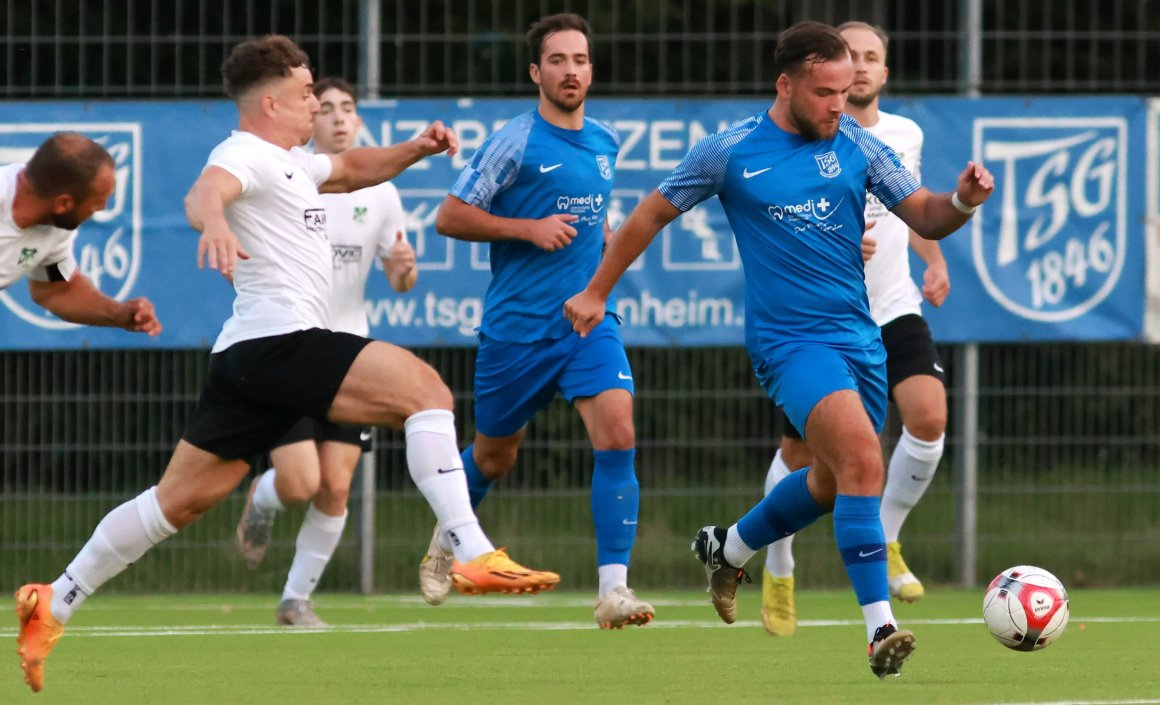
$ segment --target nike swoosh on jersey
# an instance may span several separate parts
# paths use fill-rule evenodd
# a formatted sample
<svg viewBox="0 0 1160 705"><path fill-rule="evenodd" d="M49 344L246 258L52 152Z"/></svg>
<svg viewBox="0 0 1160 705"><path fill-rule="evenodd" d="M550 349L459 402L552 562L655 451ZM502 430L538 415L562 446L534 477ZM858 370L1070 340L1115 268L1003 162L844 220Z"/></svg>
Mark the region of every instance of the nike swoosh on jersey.
<svg viewBox="0 0 1160 705"><path fill-rule="evenodd" d="M290 172L283 171L284 175L288 180L292 180L294 173L293 171L288 171Z"/></svg>
<svg viewBox="0 0 1160 705"><path fill-rule="evenodd" d="M745 179L749 179L766 172L773 168L772 167L768 167L752 172L746 167L743 171L743 176Z"/></svg>
<svg viewBox="0 0 1160 705"><path fill-rule="evenodd" d="M562 163L558 163L553 165L547 166L540 164L539 169L540 173L548 173L562 166Z"/></svg>
<svg viewBox="0 0 1160 705"><path fill-rule="evenodd" d="M632 376L631 375L627 375L622 372L618 372L618 378L622 380L632 380Z"/></svg>

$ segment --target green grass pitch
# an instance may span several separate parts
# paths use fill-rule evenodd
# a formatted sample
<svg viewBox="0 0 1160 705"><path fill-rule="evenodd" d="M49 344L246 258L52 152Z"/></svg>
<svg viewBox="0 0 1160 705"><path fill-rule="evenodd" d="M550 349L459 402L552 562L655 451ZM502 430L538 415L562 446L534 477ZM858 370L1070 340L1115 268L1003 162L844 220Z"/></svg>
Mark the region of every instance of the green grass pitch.
<svg viewBox="0 0 1160 705"><path fill-rule="evenodd" d="M901 677L880 682L868 670L860 613L849 591L801 591L798 596L801 627L793 638L766 637L759 620L760 591L753 585L741 590L739 624L721 625L703 592L648 593L659 614L654 625L604 633L593 624L591 595L567 593L527 597L453 598L435 609L413 596L319 595L317 611L335 627L317 633L273 627L274 596L94 597L78 612L48 663L45 690L33 696L22 682L15 650L15 620L0 626L0 636L10 647L0 681L0 703L231 705L381 703L431 704L714 703L905 705L935 703L962 705L1045 703L1129 704L1160 703L1160 590L1090 590L1071 593L1072 622L1060 640L1041 653L1016 653L1003 648L987 633L980 620L981 591L933 590L921 604L895 606L899 619L917 634L918 648Z"/></svg>

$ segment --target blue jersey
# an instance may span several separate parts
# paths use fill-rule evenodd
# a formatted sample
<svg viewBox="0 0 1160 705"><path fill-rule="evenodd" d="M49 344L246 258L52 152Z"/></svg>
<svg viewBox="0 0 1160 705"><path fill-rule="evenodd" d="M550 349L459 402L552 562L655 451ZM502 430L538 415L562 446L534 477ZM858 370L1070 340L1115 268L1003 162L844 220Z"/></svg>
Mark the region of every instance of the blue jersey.
<svg viewBox="0 0 1160 705"><path fill-rule="evenodd" d="M505 240L490 243L490 261L493 278L487 290L480 332L489 337L511 343L561 338L573 330L563 315L564 301L584 289L599 263L603 251L605 214L613 183L613 168L619 147L619 137L611 127L586 117L582 130L560 128L545 121L536 109L518 116L488 138L462 173L449 193L467 203L501 217L538 219L557 214L574 214L580 219L571 224L578 232L570 245L551 253L525 241Z"/></svg>
<svg viewBox="0 0 1160 705"><path fill-rule="evenodd" d="M717 194L739 245L746 281L746 341L751 353L759 353L793 340L863 348L880 334L869 312L861 250L867 190L891 209L920 186L891 149L844 114L834 138L816 141L780 129L764 111L702 140L659 187L660 193L682 212Z"/></svg>

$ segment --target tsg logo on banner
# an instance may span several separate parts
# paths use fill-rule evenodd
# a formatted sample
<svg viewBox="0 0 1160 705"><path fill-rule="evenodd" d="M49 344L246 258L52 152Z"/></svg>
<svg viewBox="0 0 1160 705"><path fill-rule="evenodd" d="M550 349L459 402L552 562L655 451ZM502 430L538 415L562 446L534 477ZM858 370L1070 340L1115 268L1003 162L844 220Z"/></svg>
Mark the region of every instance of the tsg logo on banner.
<svg viewBox="0 0 1160 705"><path fill-rule="evenodd" d="M80 270L104 293L118 300L127 299L136 281L141 263L141 166L142 152L140 123L0 123L0 164L28 161L40 143L57 131L75 131L90 137L108 150L115 163L115 190L105 210L98 212L79 228L74 247ZM49 329L67 329L77 327L45 312L31 301L25 286L14 286L0 293L0 301L17 316L34 325Z"/></svg>
<svg viewBox="0 0 1160 705"><path fill-rule="evenodd" d="M996 191L972 221L972 258L986 291L1005 309L1028 320L1057 323L1079 317L1107 298L1116 285L1123 267L1127 238L1127 119L1118 117L1096 118L981 118L974 122L974 158L987 164L996 177Z"/></svg>

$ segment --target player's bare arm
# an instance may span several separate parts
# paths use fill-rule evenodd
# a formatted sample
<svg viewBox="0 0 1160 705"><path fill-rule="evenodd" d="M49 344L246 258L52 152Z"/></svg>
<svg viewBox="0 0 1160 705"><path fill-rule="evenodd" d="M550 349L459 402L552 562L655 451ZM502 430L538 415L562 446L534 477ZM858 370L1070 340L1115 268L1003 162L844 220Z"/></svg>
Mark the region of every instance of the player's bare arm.
<svg viewBox="0 0 1160 705"><path fill-rule="evenodd" d="M877 222L868 222L862 238L861 246L863 262L865 263L870 261L876 253L878 242L876 238L869 234L872 229L876 226Z"/></svg>
<svg viewBox="0 0 1160 705"><path fill-rule="evenodd" d="M910 246L925 264L926 268L924 272L922 291L923 298L934 306L939 307L945 302L950 290L949 274L946 261L938 242L922 238L912 230L909 234L909 242Z"/></svg>
<svg viewBox="0 0 1160 705"><path fill-rule="evenodd" d="M396 291L402 293L410 291L417 282L418 276L415 252L402 231L398 231L387 256L383 260L384 270L391 286Z"/></svg>
<svg viewBox="0 0 1160 705"><path fill-rule="evenodd" d="M236 177L220 167L212 166L204 170L185 197L184 202L187 220L192 228L201 233L198 245L197 264L200 269L207 263L211 269L219 270L224 276L233 273L238 258L249 259L249 254L242 248L238 239L229 227L225 217L225 208L242 194L242 184Z"/></svg>
<svg viewBox="0 0 1160 705"><path fill-rule="evenodd" d="M556 251L569 245L578 232L570 224L578 221L578 216L571 214L557 214L540 219L512 218L493 215L454 196L448 195L436 215L435 227L440 234L457 239L476 242L489 242L505 240L524 240L546 251Z"/></svg>
<svg viewBox="0 0 1160 705"><path fill-rule="evenodd" d="M564 306L564 315L573 325L574 330L584 338L603 320L607 299L616 283L632 263L649 245L661 229L681 215L681 211L670 203L660 192L653 190L632 212L618 230L605 253L597 270L585 289L567 300Z"/></svg>
<svg viewBox="0 0 1160 705"><path fill-rule="evenodd" d="M920 237L930 240L942 239L962 226L971 216L974 208L984 203L994 190L994 176L981 164L970 162L959 176L955 192L935 194L922 187L895 206L892 211L911 227ZM959 205L953 202L957 198Z"/></svg>
<svg viewBox="0 0 1160 705"><path fill-rule="evenodd" d="M76 272L69 280L48 282L29 280L31 299L63 320L78 324L120 328L133 332L141 332L153 336L159 335L163 328L156 316L152 303L147 298L134 298L121 303L100 292L83 273Z"/></svg>
<svg viewBox="0 0 1160 705"><path fill-rule="evenodd" d="M429 125L423 133L408 141L385 147L361 147L330 155L332 162L331 176L318 188L321 193L338 193L349 192L379 184L390 180L423 158L446 152L449 157L457 153L459 144L457 134L450 128L445 126L438 120Z"/></svg>

